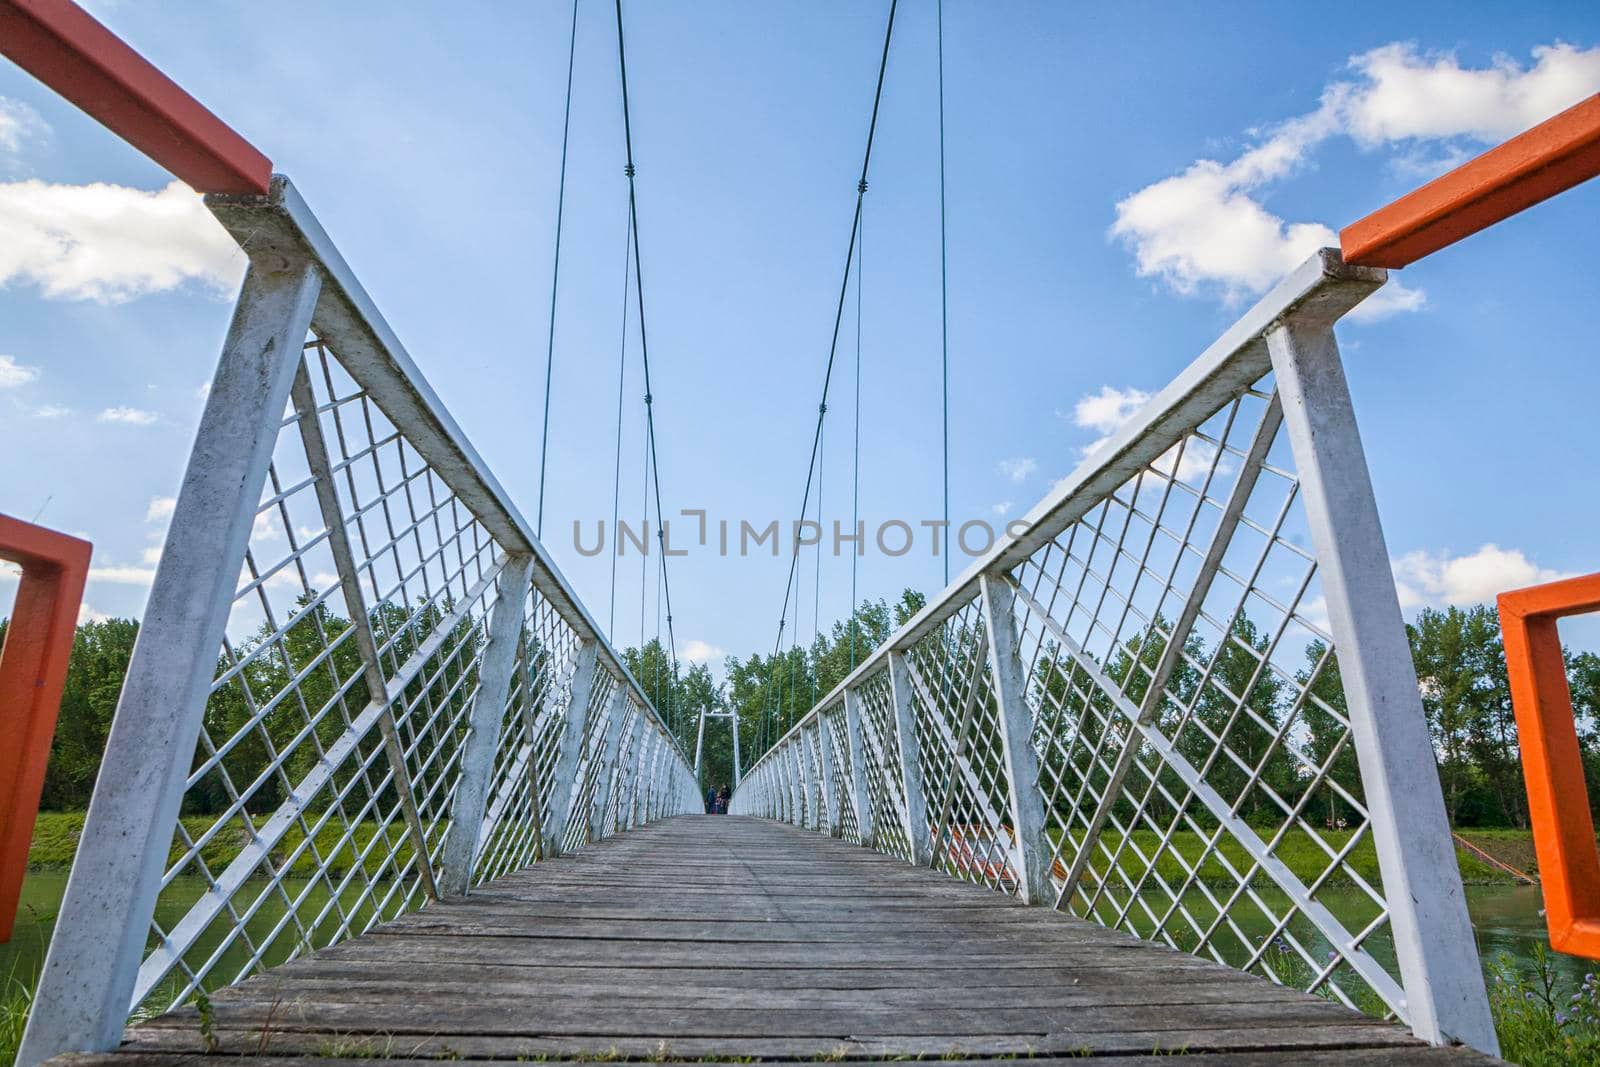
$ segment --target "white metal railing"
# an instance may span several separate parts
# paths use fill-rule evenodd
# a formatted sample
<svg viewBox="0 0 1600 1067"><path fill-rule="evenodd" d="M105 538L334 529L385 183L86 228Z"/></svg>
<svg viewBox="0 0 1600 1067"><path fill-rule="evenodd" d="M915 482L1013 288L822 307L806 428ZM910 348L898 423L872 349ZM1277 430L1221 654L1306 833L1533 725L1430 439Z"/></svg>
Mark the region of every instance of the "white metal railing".
<svg viewBox="0 0 1600 1067"><path fill-rule="evenodd" d="M823 830L990 887L1405 1022L1423 1039L1497 1047L1385 543L1332 327L1337 319L1385 282L1385 271L1345 266L1331 249L1317 254L1276 287L1026 516L1020 536L1008 536L897 632L759 759L733 798L732 810Z"/></svg>
<svg viewBox="0 0 1600 1067"><path fill-rule="evenodd" d="M406 354L293 187L276 177L270 197L208 197L208 204L249 254L250 266L201 420L47 957L19 1062L30 1066L57 1052L115 1047L132 1010L166 1007L548 856L666 815L701 810L696 782L675 738Z"/></svg>

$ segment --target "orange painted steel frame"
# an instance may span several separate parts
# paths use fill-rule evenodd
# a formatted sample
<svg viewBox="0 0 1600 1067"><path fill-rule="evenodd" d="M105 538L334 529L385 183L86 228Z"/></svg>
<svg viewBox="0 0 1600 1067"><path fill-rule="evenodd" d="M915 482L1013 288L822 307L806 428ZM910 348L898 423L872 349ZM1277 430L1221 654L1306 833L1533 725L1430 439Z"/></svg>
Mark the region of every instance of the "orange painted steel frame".
<svg viewBox="0 0 1600 1067"><path fill-rule="evenodd" d="M1597 847L1557 623L1560 618L1600 610L1600 573L1501 594L1498 600L1505 650L1551 945L1559 951L1600 959L1600 851Z"/></svg>
<svg viewBox="0 0 1600 1067"><path fill-rule="evenodd" d="M0 52L199 192L266 195L270 189L271 167L269 159L75 3L65 0L0 0Z"/></svg>
<svg viewBox="0 0 1600 1067"><path fill-rule="evenodd" d="M22 575L0 657L0 820L0 943L10 939L68 664L91 553L90 543L0 514L0 558L22 565Z"/></svg>
<svg viewBox="0 0 1600 1067"><path fill-rule="evenodd" d="M1344 229L1340 233L1341 251L1347 264L1400 268L1595 176L1600 174L1600 93L1492 149Z"/></svg>

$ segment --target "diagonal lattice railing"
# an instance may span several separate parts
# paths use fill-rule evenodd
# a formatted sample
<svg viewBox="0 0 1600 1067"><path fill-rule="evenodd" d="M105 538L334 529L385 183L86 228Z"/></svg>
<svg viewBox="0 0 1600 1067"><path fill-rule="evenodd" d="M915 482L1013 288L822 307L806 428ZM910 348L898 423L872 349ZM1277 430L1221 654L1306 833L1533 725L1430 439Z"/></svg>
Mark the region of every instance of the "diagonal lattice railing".
<svg viewBox="0 0 1600 1067"><path fill-rule="evenodd" d="M746 775L731 809L822 830L1002 891L1408 1023L1420 1037L1497 1048L1413 667L1332 325L1384 281L1384 271L1347 267L1329 250L1312 258L1262 300L970 568L801 719Z"/></svg>
<svg viewBox="0 0 1600 1067"><path fill-rule="evenodd" d="M269 197L212 197L207 201L252 259L179 496L32 1011L23 1059L116 1046L131 1011L162 1009L544 858L657 818L700 808L696 783L675 739L498 485L461 435L291 185L279 177Z"/></svg>

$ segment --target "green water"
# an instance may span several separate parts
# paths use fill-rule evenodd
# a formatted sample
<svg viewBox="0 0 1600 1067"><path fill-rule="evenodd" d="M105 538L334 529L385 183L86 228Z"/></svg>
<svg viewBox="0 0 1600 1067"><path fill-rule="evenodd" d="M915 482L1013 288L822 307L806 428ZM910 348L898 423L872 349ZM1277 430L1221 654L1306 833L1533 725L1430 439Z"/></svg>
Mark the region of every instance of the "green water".
<svg viewBox="0 0 1600 1067"><path fill-rule="evenodd" d="M1547 943L1539 888L1522 886L1469 886L1466 890L1480 954L1486 961L1504 952L1521 965L1530 960L1535 943ZM66 881L65 871L30 872L23 885L22 906L11 942L0 946L0 977L33 975L39 967ZM156 922L168 930L202 894L206 884L201 879L180 879L164 893ZM1323 893L1321 900L1353 930L1370 919L1370 904L1356 891ZM284 898L276 896L266 901L247 923L247 936L258 945L266 941L288 913ZM289 898L300 899L299 914L310 917L329 900L326 887L291 878L284 885ZM240 939L225 949L213 977L224 982L247 964L251 952ZM1552 957L1563 977L1575 983L1595 965L1586 959L1553 953ZM286 934L275 938L265 958L269 964L283 961L298 939L290 923ZM1302 920L1291 927L1295 937L1316 953L1328 948ZM1392 967L1393 947L1383 938L1374 938L1368 948L1377 959ZM206 957L215 950L224 934L220 923L201 940ZM1209 918L1201 898L1184 902L1199 922ZM335 921L319 929L314 940L325 941L332 936ZM1245 932L1258 939L1264 929L1250 929ZM1276 910L1282 902L1269 901Z"/></svg>

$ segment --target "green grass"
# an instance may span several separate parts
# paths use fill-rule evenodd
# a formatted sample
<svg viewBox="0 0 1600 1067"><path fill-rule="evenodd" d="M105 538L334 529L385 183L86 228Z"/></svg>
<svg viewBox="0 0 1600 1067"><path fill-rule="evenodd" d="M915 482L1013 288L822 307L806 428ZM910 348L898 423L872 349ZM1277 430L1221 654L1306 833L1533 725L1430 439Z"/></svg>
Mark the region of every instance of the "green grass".
<svg viewBox="0 0 1600 1067"><path fill-rule="evenodd" d="M1549 952L1543 944L1536 944L1530 969L1519 969L1513 960L1503 955L1490 962L1489 996L1503 1058L1522 1067L1562 1067L1569 1064L1600 1064L1600 984L1592 971L1579 986L1563 985L1555 974Z"/></svg>
<svg viewBox="0 0 1600 1067"><path fill-rule="evenodd" d="M1224 833L1215 852L1206 855L1206 838L1194 831L1177 831L1164 850L1154 830L1135 830L1131 841L1118 858L1118 867L1129 880L1137 880L1146 873L1149 857L1155 859L1155 874L1172 886L1187 879L1186 867L1199 863L1199 881L1211 886L1231 887L1235 881L1223 860L1236 871L1246 871L1252 863L1243 845ZM1301 880L1309 882L1321 876L1330 863L1328 852L1304 830L1291 830L1273 851ZM1361 839L1343 860L1344 869L1337 870L1324 883L1333 886L1355 885L1352 873L1375 887L1381 884L1375 847L1369 833ZM1457 857L1463 881L1469 884L1516 884L1516 879L1458 847ZM1120 834L1108 829L1102 833L1093 868L1104 868L1103 850L1115 850L1124 843ZM1322 841L1337 852L1348 843L1354 831L1320 831ZM1497 831L1510 839L1513 834L1532 840L1527 831ZM1263 839L1270 839L1268 830L1262 832Z"/></svg>
<svg viewBox="0 0 1600 1067"><path fill-rule="evenodd" d="M46 813L38 815L29 860L32 869L67 869L71 864L83 823L83 813ZM1154 831L1138 830L1133 842L1145 856L1156 855L1156 873L1172 885L1186 878L1180 859L1193 864L1205 850L1202 837L1192 830L1175 833L1170 849L1157 854L1158 840ZM343 827L335 818L317 834L315 846L333 873L342 874L353 868L360 853L378 832L376 823L358 824L352 842L337 845ZM1327 853L1303 830L1287 833L1275 852L1302 880L1318 878L1328 863ZM1531 833L1520 830L1473 830L1466 833L1475 844L1520 866L1532 852ZM219 871L237 856L249 837L237 819L204 846L200 855L213 872ZM1468 884L1515 884L1515 878L1458 848L1457 855L1463 880ZM1376 852L1369 834L1350 852L1345 864L1370 884L1379 885ZM1229 886L1233 881L1220 861L1212 855L1200 869L1200 879L1210 885ZM1228 862L1241 871L1250 865L1244 848L1225 835L1219 847ZM273 852L275 861L281 863L300 845L304 834L296 827ZM1134 879L1144 874L1144 864L1132 848L1125 850L1119 863L1125 874ZM388 839L399 849L401 863L410 857L410 846L398 821L387 828ZM291 875L311 876L317 861L308 849L289 866ZM198 837L212 822L209 816L183 818L189 836ZM1352 831L1321 831L1322 839L1336 849L1348 842ZM380 843L364 861L373 875L389 849ZM1101 837L1107 849L1120 845L1120 836L1108 829ZM1350 875L1340 870L1328 880L1331 885L1352 885ZM169 859L175 862L179 853L175 847Z"/></svg>
<svg viewBox="0 0 1600 1067"><path fill-rule="evenodd" d="M358 823L350 840L340 843L345 827L334 817L317 832L312 849L305 849L288 864L289 874L310 877L320 866L336 876L349 872L361 861L370 875L378 877L392 848L396 853L396 863L403 866L411 858L411 845L403 826L396 820L383 830L387 840L372 847L363 860L361 854L381 831L375 822ZM44 812L37 817L29 859L30 870L69 869L74 858L85 815L78 812ZM250 838L245 826L235 818L201 848L200 857L214 874L222 870L238 855ZM272 852L273 862L281 867L304 841L304 831L294 826ZM190 839L197 839L213 824L212 816L194 816L181 819ZM176 844L169 854L169 864L177 861L183 852Z"/></svg>

